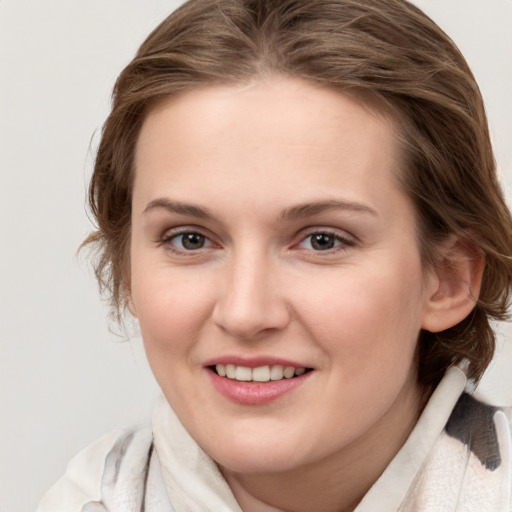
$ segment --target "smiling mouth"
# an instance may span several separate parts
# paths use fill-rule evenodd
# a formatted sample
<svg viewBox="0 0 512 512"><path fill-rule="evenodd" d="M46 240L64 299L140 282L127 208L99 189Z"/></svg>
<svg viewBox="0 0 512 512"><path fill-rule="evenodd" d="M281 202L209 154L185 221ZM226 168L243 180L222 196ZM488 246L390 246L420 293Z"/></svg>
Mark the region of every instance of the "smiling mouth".
<svg viewBox="0 0 512 512"><path fill-rule="evenodd" d="M266 365L253 368L231 364L217 364L209 368L221 377L242 382L263 382L276 381L298 377L308 372L312 371L312 368L275 365Z"/></svg>

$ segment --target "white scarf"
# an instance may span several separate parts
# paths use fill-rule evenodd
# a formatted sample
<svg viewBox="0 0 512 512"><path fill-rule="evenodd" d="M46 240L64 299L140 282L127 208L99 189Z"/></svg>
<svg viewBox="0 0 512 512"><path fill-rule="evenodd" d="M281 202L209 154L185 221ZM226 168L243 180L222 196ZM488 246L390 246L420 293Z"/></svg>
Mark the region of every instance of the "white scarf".
<svg viewBox="0 0 512 512"><path fill-rule="evenodd" d="M357 507L356 512L512 512L511 499L512 467L510 426L503 410L488 406L463 392L467 380L461 370L452 367L446 374L434 393L405 444ZM42 499L37 512L242 512L231 491L214 461L206 455L189 435L162 396L155 410L152 428L138 428L114 432L102 438L76 456L69 464L66 473Z"/></svg>
<svg viewBox="0 0 512 512"><path fill-rule="evenodd" d="M216 464L195 442L184 428L162 395L158 403L153 416L153 430L155 450L160 460L161 471L166 488L175 512L242 512L228 485L219 470Z"/></svg>
<svg viewBox="0 0 512 512"><path fill-rule="evenodd" d="M510 431L504 412L493 410L489 417L495 426L495 431L486 433L499 443L500 465L492 470L485 467L467 445L445 431L445 425L466 385L466 378L460 368L450 368L434 392L420 418L405 444L357 507L355 512L395 511L404 512L452 512L467 511L490 512L510 512L511 458ZM156 408L153 418L153 427L155 448L160 460L163 480L176 512L242 512L226 482L212 459L205 454L189 435L163 397ZM467 425L471 432L477 432L479 427ZM463 417L462 425L471 418ZM482 405L484 412L490 408Z"/></svg>

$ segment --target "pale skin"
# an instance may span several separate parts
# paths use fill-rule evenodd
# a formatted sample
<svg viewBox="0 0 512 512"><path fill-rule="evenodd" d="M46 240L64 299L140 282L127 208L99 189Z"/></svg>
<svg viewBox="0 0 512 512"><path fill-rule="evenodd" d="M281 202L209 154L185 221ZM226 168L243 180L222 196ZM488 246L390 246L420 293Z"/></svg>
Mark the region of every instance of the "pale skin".
<svg viewBox="0 0 512 512"><path fill-rule="evenodd" d="M193 438L218 464L244 512L294 511L352 511L406 440L424 405L425 393L418 384L414 358L420 329L439 331L456 324L471 312L480 284L483 261L452 236L439 249L444 263L436 270L424 269L418 249L414 207L395 179L401 164L394 120L342 94L297 79L270 77L243 85L203 87L164 102L146 117L136 150L129 285L131 312L138 318L150 365L169 403ZM254 405L234 403L211 386L208 361L229 357L289 358L312 370L301 386L269 403Z"/></svg>

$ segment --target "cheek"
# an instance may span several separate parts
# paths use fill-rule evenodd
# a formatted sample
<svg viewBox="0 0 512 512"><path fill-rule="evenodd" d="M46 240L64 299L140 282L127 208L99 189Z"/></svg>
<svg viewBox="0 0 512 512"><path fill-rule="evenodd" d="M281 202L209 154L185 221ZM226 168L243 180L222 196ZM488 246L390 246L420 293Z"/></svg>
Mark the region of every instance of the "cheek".
<svg viewBox="0 0 512 512"><path fill-rule="evenodd" d="M418 264L401 264L388 265L384 262L373 270L367 267L359 269L344 269L324 286L313 288L314 291L304 295L299 316L309 318L309 326L319 344L328 352L345 361L354 361L354 368L367 364L385 365L401 360L407 360L412 358L421 324L423 308L421 280L421 269Z"/></svg>
<svg viewBox="0 0 512 512"><path fill-rule="evenodd" d="M196 276L192 279L184 272L178 272L167 269L153 269L149 272L140 271L135 267L132 272L132 296L143 339L149 356L155 351L159 352L164 350L170 353L176 353L181 351L196 338L205 320L210 315L212 301L210 289L204 285L209 281Z"/></svg>
<svg viewBox="0 0 512 512"><path fill-rule="evenodd" d="M204 293L175 276L168 279L159 274L158 279L148 279L133 293L138 310L138 320L148 362L156 379L168 400L179 409L183 384L189 382L192 377L192 370L196 368L198 359L195 352L204 324L204 319L209 317L209 301ZM191 386L186 395L191 401L198 400L198 389Z"/></svg>

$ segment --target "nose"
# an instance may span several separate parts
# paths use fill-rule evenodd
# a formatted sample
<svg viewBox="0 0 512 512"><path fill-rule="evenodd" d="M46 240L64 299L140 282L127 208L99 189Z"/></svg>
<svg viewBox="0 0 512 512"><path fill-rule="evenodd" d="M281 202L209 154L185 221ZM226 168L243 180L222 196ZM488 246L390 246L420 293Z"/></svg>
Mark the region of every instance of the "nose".
<svg viewBox="0 0 512 512"><path fill-rule="evenodd" d="M226 272L217 296L217 300L212 315L213 321L219 328L233 337L240 340L254 340L266 333L283 329L287 326L290 320L290 309L284 297L282 283L279 277L279 268L268 255L262 254L258 255L253 252L249 255L241 254L226 264Z"/></svg>

